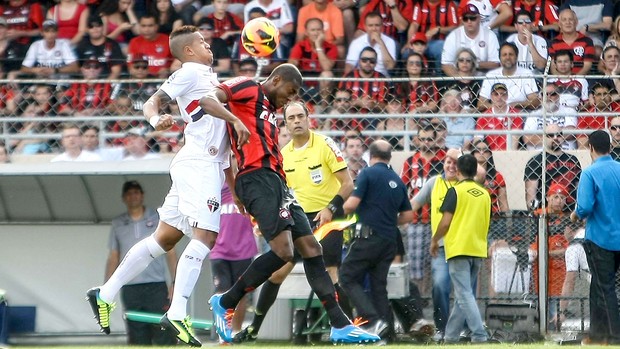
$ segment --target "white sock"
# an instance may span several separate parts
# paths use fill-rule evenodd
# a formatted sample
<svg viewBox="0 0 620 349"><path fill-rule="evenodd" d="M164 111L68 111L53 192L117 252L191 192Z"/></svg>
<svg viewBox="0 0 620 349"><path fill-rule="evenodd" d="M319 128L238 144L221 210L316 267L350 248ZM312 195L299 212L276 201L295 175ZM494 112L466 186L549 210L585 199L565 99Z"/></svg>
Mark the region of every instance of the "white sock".
<svg viewBox="0 0 620 349"><path fill-rule="evenodd" d="M156 242L152 235L134 245L127 253L108 281L104 285L100 287L100 298L109 303L113 302L116 295L119 292L120 288L140 274L155 258L165 253L162 247Z"/></svg>
<svg viewBox="0 0 620 349"><path fill-rule="evenodd" d="M183 252L178 262L174 287L173 297L170 308L167 313L169 319L174 320L181 320L185 318L187 314L187 303L190 296L200 275L203 262L210 251L208 247L198 240L192 239Z"/></svg>

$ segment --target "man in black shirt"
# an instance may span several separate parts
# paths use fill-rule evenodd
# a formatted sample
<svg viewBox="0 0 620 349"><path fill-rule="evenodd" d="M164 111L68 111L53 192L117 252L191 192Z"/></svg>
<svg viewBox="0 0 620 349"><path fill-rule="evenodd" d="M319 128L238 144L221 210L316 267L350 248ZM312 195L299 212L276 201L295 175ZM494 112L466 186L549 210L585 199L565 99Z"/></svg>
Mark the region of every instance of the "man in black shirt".
<svg viewBox="0 0 620 349"><path fill-rule="evenodd" d="M115 79L119 78L122 72L125 58L119 45L116 41L110 39L105 36L102 19L97 14L89 18L87 26L88 28L88 33L78 45L75 49L79 62L80 66L87 60L96 59L102 66L101 78Z"/></svg>

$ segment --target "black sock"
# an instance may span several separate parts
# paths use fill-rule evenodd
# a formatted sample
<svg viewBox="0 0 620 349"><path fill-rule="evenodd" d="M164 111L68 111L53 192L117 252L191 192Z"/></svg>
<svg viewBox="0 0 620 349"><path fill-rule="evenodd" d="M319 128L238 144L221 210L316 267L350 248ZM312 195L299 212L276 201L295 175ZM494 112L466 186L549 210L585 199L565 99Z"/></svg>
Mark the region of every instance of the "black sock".
<svg viewBox="0 0 620 349"><path fill-rule="evenodd" d="M337 300L339 305L345 314L346 315L350 318L352 318L352 312L353 310L350 304L350 301L348 296L344 290L339 284L340 283L335 283L334 286L337 296Z"/></svg>
<svg viewBox="0 0 620 349"><path fill-rule="evenodd" d="M253 333L257 333L262 325L262 323L268 311L275 301L281 284L275 284L268 280L263 284L261 289L255 310L254 318L251 325Z"/></svg>
<svg viewBox="0 0 620 349"><path fill-rule="evenodd" d="M351 322L343 312L338 304L334 287L328 273L327 273L322 256L308 258L303 260L306 277L311 287L325 308L330 320L332 326L339 328L349 325Z"/></svg>
<svg viewBox="0 0 620 349"><path fill-rule="evenodd" d="M268 251L254 260L248 268L231 288L231 289L222 295L221 302L221 306L226 309L235 308L238 303L245 294L253 290L267 280L272 274L274 272L282 267L286 262L279 257L272 251Z"/></svg>

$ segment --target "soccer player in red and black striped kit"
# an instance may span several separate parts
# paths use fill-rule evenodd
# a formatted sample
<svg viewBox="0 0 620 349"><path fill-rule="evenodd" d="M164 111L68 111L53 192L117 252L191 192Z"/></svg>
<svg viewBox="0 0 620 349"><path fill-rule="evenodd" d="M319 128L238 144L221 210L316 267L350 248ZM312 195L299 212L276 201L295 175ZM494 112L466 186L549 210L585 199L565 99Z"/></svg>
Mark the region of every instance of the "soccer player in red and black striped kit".
<svg viewBox="0 0 620 349"><path fill-rule="evenodd" d="M330 338L333 342L359 343L376 341L380 338L352 324L338 305L335 290L324 264L321 247L313 235L307 217L293 196L286 184L278 142L278 130L275 111L282 107L297 95L302 84L302 75L292 63L277 66L265 82L259 83L242 76L225 82L201 99L200 104L204 111L214 116L227 118L236 115L252 133L247 144L239 144L233 139L232 143L239 169L235 182L235 190L241 205L241 213L245 210L254 217L264 238L269 242L271 250L256 258L245 272L226 293L213 295L209 301L212 306L217 333L224 342L232 342L232 315L237 304L243 296L263 283L277 270L293 259L293 243L301 255L309 284L324 306L330 319L332 327ZM341 207L344 202L332 203ZM222 103L227 103L227 110ZM234 131L229 130L234 138Z"/></svg>

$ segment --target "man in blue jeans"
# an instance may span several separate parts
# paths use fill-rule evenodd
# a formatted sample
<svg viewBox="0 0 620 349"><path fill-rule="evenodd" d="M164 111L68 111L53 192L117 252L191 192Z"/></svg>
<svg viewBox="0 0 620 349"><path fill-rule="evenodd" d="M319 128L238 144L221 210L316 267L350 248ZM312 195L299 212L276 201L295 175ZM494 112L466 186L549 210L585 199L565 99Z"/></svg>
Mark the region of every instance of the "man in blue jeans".
<svg viewBox="0 0 620 349"><path fill-rule="evenodd" d="M449 189L439 210L443 214L433 238L429 249L431 256L437 257L439 250L439 241L444 238L444 248L450 279L454 290L455 302L447 322L444 343L458 343L461 331L466 322L471 334L471 343L483 343L488 341L488 336L483 324L481 315L477 305L474 290L483 258L487 258L487 238L490 221L491 199L487 189L474 180L477 170L477 163L475 157L469 153L458 158L457 163L457 176L460 181L456 185Z"/></svg>
<svg viewBox="0 0 620 349"><path fill-rule="evenodd" d="M620 315L618 311L618 301L615 291L615 284L616 276L620 262L620 222L618 215L620 208L620 163L614 161L610 155L611 145L610 136L606 131L598 130L588 136L588 146L592 160L592 165L584 170L581 175L577 192L577 202L575 211L571 215L571 221L586 219L585 238L583 245L592 277L590 287L590 325L589 336L582 341L583 345L595 344L602 345L620 345Z"/></svg>

